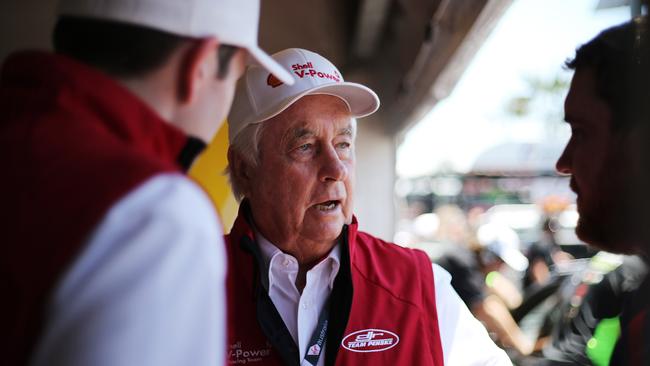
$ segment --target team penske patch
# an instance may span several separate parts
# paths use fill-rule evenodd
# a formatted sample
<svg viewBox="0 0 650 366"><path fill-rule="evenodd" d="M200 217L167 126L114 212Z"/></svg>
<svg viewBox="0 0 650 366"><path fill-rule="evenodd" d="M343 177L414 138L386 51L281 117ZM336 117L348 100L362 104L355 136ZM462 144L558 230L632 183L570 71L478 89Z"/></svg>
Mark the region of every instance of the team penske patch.
<svg viewBox="0 0 650 366"><path fill-rule="evenodd" d="M349 334L343 338L341 345L346 349L353 352L379 352L387 350L396 346L399 342L399 336L393 332L381 329L364 329Z"/></svg>

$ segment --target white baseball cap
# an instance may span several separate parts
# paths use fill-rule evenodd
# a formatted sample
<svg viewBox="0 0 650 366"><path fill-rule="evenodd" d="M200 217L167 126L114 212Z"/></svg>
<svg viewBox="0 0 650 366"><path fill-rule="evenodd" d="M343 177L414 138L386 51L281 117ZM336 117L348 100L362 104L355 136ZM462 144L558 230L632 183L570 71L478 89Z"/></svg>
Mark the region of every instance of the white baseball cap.
<svg viewBox="0 0 650 366"><path fill-rule="evenodd" d="M72 16L120 22L143 26L178 35L195 38L216 37L220 43L236 46L246 49L252 59L285 83L292 84L293 80L291 74L277 63L266 53L259 48L257 41L259 21L260 5L259 0L59 0L58 16Z"/></svg>
<svg viewBox="0 0 650 366"><path fill-rule="evenodd" d="M288 85L282 81L275 78L265 70L255 65L248 67L237 88L232 108L228 118L230 143L247 125L263 122L279 114L305 95L323 94L339 97L348 105L352 117L357 118L368 116L373 113L379 108L380 102L375 92L363 85L357 83L345 82L340 72L330 61L316 53L303 49L291 48L276 53L270 56L286 70L292 73L296 81L293 85Z"/></svg>
<svg viewBox="0 0 650 366"><path fill-rule="evenodd" d="M529 264L528 259L522 254L519 248L520 242L518 235L514 230L507 226L494 223L488 223L481 226L477 232L477 238L482 247L492 252L502 259L507 265L517 271L525 271Z"/></svg>

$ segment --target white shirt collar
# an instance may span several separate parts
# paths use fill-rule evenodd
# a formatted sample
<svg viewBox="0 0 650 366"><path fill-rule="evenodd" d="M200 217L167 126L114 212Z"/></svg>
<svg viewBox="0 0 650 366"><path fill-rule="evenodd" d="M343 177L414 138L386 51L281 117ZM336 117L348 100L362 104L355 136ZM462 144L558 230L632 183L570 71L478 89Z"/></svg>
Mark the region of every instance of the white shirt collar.
<svg viewBox="0 0 650 366"><path fill-rule="evenodd" d="M278 270L277 266L281 263L285 264L285 267L290 267L289 270L295 269L295 275L297 275L297 260L292 256L283 252L276 246L267 239L256 229L254 229L255 239L259 246L264 267L263 271L267 275L262 277L263 286L268 290L274 285L274 272ZM330 252L327 257L310 269L308 273L316 270L320 270L324 271L322 275L326 277L330 290L333 288L333 284L340 267L340 246L338 242ZM285 260L280 260L279 256L283 256Z"/></svg>

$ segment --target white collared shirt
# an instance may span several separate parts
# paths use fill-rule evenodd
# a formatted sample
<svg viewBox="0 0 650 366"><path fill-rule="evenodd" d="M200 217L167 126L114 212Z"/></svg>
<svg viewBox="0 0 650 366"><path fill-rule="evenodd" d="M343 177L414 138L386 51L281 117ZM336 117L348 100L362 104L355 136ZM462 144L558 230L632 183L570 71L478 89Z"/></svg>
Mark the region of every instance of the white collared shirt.
<svg viewBox="0 0 650 366"><path fill-rule="evenodd" d="M144 182L114 204L95 229L87 244L63 275L50 297L40 338L34 348L30 365L103 366L127 365L168 366L184 365L211 366L222 364L226 356L226 335L225 280L226 272L225 247L216 211L204 191L181 174L158 174Z"/></svg>
<svg viewBox="0 0 650 366"><path fill-rule="evenodd" d="M332 290L334 281L340 267L340 246L336 245L327 257L307 272L306 284L301 295L296 287L295 282L298 272L298 261L293 257L283 252L256 231L255 235L266 267L263 272L269 276L263 276L263 283L270 297L299 349L301 360L301 366L311 366L304 358L307 348L317 324L320 313ZM445 365L477 366L482 365L512 365L505 352L496 346L481 323L473 316L451 286L451 275L438 265L433 264L435 287L436 303L444 361ZM323 348L317 366L324 365L325 346Z"/></svg>
<svg viewBox="0 0 650 366"><path fill-rule="evenodd" d="M294 341L298 347L302 366L312 366L304 358L308 345L317 326L319 316L333 288L334 281L340 267L340 248L337 244L330 252L328 256L308 271L306 275L306 283L301 296L295 284L298 271L298 262L294 257L281 251L256 231L256 239L259 244L263 259L266 266L265 272L268 276L263 277L263 283L270 297L281 316ZM318 365L324 365L325 346L323 346L319 360Z"/></svg>

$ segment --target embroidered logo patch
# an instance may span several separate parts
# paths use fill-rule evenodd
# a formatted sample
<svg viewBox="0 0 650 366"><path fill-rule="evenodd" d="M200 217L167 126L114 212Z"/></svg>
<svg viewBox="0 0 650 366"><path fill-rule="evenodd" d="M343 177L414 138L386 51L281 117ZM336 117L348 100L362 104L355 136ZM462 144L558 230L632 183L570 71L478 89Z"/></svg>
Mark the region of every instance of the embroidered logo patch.
<svg viewBox="0 0 650 366"><path fill-rule="evenodd" d="M330 73L330 72L320 70L316 70L311 61L305 64L296 64L292 65L292 69L295 75L302 79L308 77L322 79L327 79L331 81L337 82L341 82L342 78L338 71L334 70Z"/></svg>
<svg viewBox="0 0 650 366"><path fill-rule="evenodd" d="M319 355L321 350L321 348L317 345L319 344L315 344L311 346L308 351L308 355Z"/></svg>
<svg viewBox="0 0 650 366"><path fill-rule="evenodd" d="M343 338L341 345L346 349L353 352L377 352L384 351L396 346L399 342L399 336L393 332L381 329L364 329L349 334Z"/></svg>
<svg viewBox="0 0 650 366"><path fill-rule="evenodd" d="M263 362L265 358L271 355L271 345L266 341L266 345L249 347L243 346L241 341L239 341L229 346L228 355L228 362L230 365L239 364L243 364Z"/></svg>
<svg viewBox="0 0 650 366"><path fill-rule="evenodd" d="M271 88L275 88L281 85L283 85L283 82L276 78L274 75L270 74L269 74L267 78L267 85L273 87Z"/></svg>

